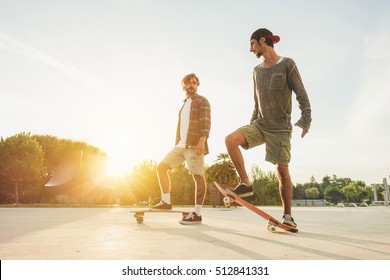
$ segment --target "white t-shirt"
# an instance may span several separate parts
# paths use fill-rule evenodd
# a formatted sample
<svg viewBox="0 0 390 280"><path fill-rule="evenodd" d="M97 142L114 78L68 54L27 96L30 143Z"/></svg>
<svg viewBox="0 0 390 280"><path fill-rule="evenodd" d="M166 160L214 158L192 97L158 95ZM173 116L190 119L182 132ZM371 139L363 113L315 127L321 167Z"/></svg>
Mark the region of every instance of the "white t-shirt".
<svg viewBox="0 0 390 280"><path fill-rule="evenodd" d="M178 144L175 146L182 148L186 148L186 140L189 127L190 114L191 108L192 99L188 98L189 99L186 99L185 103L181 111L180 118L180 140Z"/></svg>

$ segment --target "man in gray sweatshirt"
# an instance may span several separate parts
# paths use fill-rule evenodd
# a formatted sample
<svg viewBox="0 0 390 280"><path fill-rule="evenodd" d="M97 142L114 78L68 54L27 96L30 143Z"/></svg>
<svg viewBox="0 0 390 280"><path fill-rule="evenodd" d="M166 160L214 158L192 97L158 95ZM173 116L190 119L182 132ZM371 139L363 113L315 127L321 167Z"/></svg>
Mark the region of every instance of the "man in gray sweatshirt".
<svg viewBox="0 0 390 280"><path fill-rule="evenodd" d="M254 88L254 110L249 124L240 128L227 136L225 140L227 149L233 163L240 177L241 181L233 191L239 197L253 196L253 190L246 171L243 157L240 148L248 149L265 144L266 154L266 161L275 164L279 182L279 188L284 210L282 222L293 227L297 226L291 214L292 196L292 183L288 167L291 157L291 142L292 126L291 122L292 100L292 92L295 92L301 113L301 117L295 125L302 129L301 137L303 138L308 132L311 124L311 109L308 97L295 62L291 58L279 56L274 49L274 45L281 39L266 28L260 28L253 33L250 40L250 49L258 58L263 57L264 61L254 68L253 74Z"/></svg>

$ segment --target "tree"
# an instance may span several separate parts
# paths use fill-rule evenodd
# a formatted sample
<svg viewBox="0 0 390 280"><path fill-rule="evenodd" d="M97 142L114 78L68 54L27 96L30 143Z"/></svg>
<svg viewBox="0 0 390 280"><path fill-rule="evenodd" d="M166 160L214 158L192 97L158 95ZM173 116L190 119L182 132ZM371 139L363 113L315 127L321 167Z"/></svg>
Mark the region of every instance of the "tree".
<svg viewBox="0 0 390 280"><path fill-rule="evenodd" d="M159 198L161 193L158 182L158 179L156 171L156 167L157 165L155 161L151 160L145 160L140 164L135 167L132 173L129 178L130 186L132 193L136 198L138 202L143 201L149 201L149 199Z"/></svg>
<svg viewBox="0 0 390 280"><path fill-rule="evenodd" d="M307 198L311 199L315 198L319 198L324 195L321 192L321 185L317 183L315 178L312 176L309 183L299 184L296 185L293 189L293 198L296 199L307 199Z"/></svg>
<svg viewBox="0 0 390 280"><path fill-rule="evenodd" d="M264 196L264 200L263 204L266 205L281 205L281 201L279 189L279 182L274 180L267 180L265 185L264 185L262 189L262 193Z"/></svg>
<svg viewBox="0 0 390 280"><path fill-rule="evenodd" d="M171 189L171 201L176 204L187 205L191 205L195 203L195 184L193 178L189 172L189 171L184 162L174 169L170 171Z"/></svg>
<svg viewBox="0 0 390 280"><path fill-rule="evenodd" d="M324 192L326 188L327 187L331 185L332 185L331 178L331 177L327 175L323 177L322 181L318 186L320 193L320 197L323 197L324 199Z"/></svg>
<svg viewBox="0 0 390 280"><path fill-rule="evenodd" d="M384 200L384 185L382 184L372 184L369 190L371 201L377 200L382 201ZM374 188L376 191L376 193L377 195L375 200L374 193Z"/></svg>
<svg viewBox="0 0 390 280"><path fill-rule="evenodd" d="M217 158L214 162L214 164L207 168L206 169L205 174L208 183L212 183L216 181L223 184L237 184L238 182L238 177L236 171L230 158L228 154L226 153L222 153L217 156Z"/></svg>
<svg viewBox="0 0 390 280"><path fill-rule="evenodd" d="M38 201L40 196L40 192L44 178L47 172L47 170L44 164L43 152L38 142L30 137L30 134L25 133L21 133L0 141L0 176L4 185L1 186L3 190L2 195L6 194L6 202L12 202L8 200L12 198L14 203L25 202L31 202ZM4 196L2 200L4 201Z"/></svg>
<svg viewBox="0 0 390 280"><path fill-rule="evenodd" d="M45 185L50 186L43 189L42 202L59 203L57 202L68 203L74 203L93 204L106 202L112 200L112 196L113 191L108 189L101 185L102 177L104 173L106 162L106 154L98 148L81 141L75 141L67 139L59 139L55 137L46 135L40 136L35 134L32 138L39 142L44 152L45 163L49 172Z"/></svg>
<svg viewBox="0 0 390 280"><path fill-rule="evenodd" d="M41 147L44 154L44 159L47 170L48 176L52 176L63 158L63 156L61 153L61 140L58 138L54 136L46 135L35 135L31 137L38 142Z"/></svg>
<svg viewBox="0 0 390 280"><path fill-rule="evenodd" d="M317 187L311 187L313 188L309 188L305 190L305 194L308 199L317 199L319 197L320 193Z"/></svg>
<svg viewBox="0 0 390 280"><path fill-rule="evenodd" d="M335 204L336 204L342 201L345 197L341 190L342 189L338 186L331 185L327 187L326 187L324 191L324 195L325 199Z"/></svg>
<svg viewBox="0 0 390 280"><path fill-rule="evenodd" d="M306 198L305 189L303 184L297 183L293 188L293 199L302 199Z"/></svg>
<svg viewBox="0 0 390 280"><path fill-rule="evenodd" d="M259 205L281 205L281 200L279 192L279 181L275 173L276 172L270 172L266 173L260 169L256 164L252 168L252 179L253 181L252 186L256 195L247 199L252 203Z"/></svg>
<svg viewBox="0 0 390 280"><path fill-rule="evenodd" d="M364 199L371 200L372 197L370 189L365 186L364 182L360 181L356 181L358 182L353 182L349 184L349 185L342 188L342 192L346 198L347 202L362 202Z"/></svg>

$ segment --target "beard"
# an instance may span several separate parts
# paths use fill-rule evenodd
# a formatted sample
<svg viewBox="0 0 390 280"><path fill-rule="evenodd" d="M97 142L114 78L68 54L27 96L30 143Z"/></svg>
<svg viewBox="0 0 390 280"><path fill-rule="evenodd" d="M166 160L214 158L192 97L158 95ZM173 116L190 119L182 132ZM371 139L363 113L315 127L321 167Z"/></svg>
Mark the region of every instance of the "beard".
<svg viewBox="0 0 390 280"><path fill-rule="evenodd" d="M190 87L190 89L189 87L186 91L187 96L193 96L197 93L196 92L195 88Z"/></svg>
<svg viewBox="0 0 390 280"><path fill-rule="evenodd" d="M256 52L256 57L259 58L264 54L262 52L258 52L257 54Z"/></svg>

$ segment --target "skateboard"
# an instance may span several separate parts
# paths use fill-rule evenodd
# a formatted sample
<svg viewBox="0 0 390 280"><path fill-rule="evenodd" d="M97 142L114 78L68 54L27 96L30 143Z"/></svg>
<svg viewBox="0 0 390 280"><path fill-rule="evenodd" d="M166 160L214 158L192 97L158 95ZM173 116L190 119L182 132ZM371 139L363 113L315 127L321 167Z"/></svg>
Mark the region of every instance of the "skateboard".
<svg viewBox="0 0 390 280"><path fill-rule="evenodd" d="M257 214L266 220L268 220L268 224L267 228L270 232L274 233L275 232L277 227L290 232L298 232L298 229L287 225L282 224L282 223L273 217L256 207L250 203L237 196L221 187L217 182L214 182L215 185L220 192L227 197L233 201L250 210Z"/></svg>
<svg viewBox="0 0 390 280"><path fill-rule="evenodd" d="M137 209L129 212L135 214L133 215L136 220L138 224L142 224L144 220L145 213L181 213L183 218L187 216L190 212L186 211L174 210L161 210L143 209Z"/></svg>

